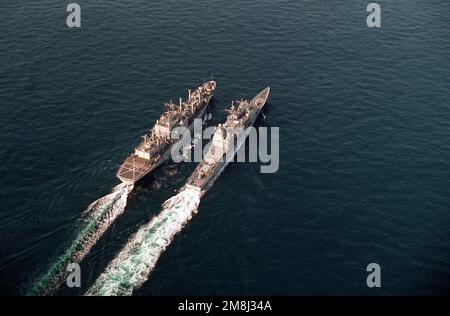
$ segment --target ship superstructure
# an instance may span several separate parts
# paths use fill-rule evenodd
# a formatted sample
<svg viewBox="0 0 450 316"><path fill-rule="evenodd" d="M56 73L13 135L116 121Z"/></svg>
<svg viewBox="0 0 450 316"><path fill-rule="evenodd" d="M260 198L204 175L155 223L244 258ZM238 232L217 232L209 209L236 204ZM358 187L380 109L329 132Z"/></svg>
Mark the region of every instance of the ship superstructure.
<svg viewBox="0 0 450 316"><path fill-rule="evenodd" d="M219 124L216 128L209 148L201 163L197 167L186 183L186 188L193 189L199 192L203 195L212 185L217 178L223 171L229 162L233 160L234 156L244 143L249 133L248 127L252 126L266 102L270 92L270 88L268 86L250 101L240 101L236 107L233 102L226 121L224 124Z"/></svg>
<svg viewBox="0 0 450 316"><path fill-rule="evenodd" d="M133 184L140 179L151 172L169 158L170 154L170 150L175 141L171 137L172 130L177 127L182 126L192 128L194 119L203 117L216 87L216 81L208 81L193 91L189 90L187 100L180 99L178 104L171 102L165 103L165 111L157 121L151 130L142 137L142 141L135 149L131 155L127 157L119 169L116 175L121 181L127 184Z"/></svg>

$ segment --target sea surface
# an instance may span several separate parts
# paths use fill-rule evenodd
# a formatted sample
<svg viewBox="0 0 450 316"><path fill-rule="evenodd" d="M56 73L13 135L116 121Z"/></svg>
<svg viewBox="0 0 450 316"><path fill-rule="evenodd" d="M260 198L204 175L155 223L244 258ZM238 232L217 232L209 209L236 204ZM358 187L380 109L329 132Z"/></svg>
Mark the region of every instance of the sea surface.
<svg viewBox="0 0 450 316"><path fill-rule="evenodd" d="M445 0L419 1L412 0L382 1L382 28L373 29L366 27L368 1L280 0L239 1L201 0L114 0L78 1L81 6L81 29L67 28L65 1L2 0L0 18L0 295L24 294L71 243L81 215L91 202L109 193L119 182L115 177L116 170L163 111L163 101L185 97L188 90L213 77L218 82L209 126L223 121L232 100L249 98L270 84L272 93L259 126L280 127L280 169L275 174L261 174L259 163L232 163L201 201L198 212L161 257L149 278L134 295L437 295L450 294L450 2ZM177 192L195 167L196 163L168 164L137 185L129 195L126 208L81 263L82 287L77 289L60 288L59 295L81 295L90 287L131 236L161 210L161 204ZM374 262L381 266L381 288L371 289L366 286L367 264Z"/></svg>

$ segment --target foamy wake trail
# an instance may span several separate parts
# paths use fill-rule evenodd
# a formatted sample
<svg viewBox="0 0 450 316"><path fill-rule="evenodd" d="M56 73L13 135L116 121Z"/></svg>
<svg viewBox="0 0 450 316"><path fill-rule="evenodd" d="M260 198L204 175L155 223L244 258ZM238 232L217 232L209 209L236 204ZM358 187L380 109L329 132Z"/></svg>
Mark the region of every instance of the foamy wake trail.
<svg viewBox="0 0 450 316"><path fill-rule="evenodd" d="M50 266L49 270L36 281L30 294L37 295L51 295L66 278L69 272L65 271L69 263L80 263L95 244L120 214L122 214L126 206L128 194L134 187L120 184L113 188L112 192L90 204L84 213L76 237L61 256Z"/></svg>
<svg viewBox="0 0 450 316"><path fill-rule="evenodd" d="M113 261L109 264L105 271L99 277L91 288L87 291L85 295L97 295L101 296L118 295L131 295L134 289L139 287L148 279L149 275L154 268L160 256L167 248L177 233L179 233L196 212L200 201L200 194L193 190L189 189L185 189L177 195L169 199L162 205L163 209L160 213L151 219L149 223L141 227L136 234L132 236L128 242Z"/></svg>

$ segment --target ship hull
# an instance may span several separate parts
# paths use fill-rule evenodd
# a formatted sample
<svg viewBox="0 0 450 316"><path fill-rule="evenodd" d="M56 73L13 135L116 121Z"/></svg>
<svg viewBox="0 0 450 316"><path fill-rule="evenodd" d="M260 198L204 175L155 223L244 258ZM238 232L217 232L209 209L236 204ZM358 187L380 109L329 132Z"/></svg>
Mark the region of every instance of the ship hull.
<svg viewBox="0 0 450 316"><path fill-rule="evenodd" d="M226 153L225 157L230 157L227 159L225 159L221 162L217 162L214 171L209 178L205 179L205 182L201 190L201 197L212 187L215 182L224 171L230 162L234 160L235 155L241 148L245 143L250 131L248 127L243 133L244 137L237 138L242 140L236 144L236 149L232 148ZM253 122L249 125L253 125L258 115L255 116ZM234 151L234 155L232 155L233 153Z"/></svg>
<svg viewBox="0 0 450 316"><path fill-rule="evenodd" d="M249 127L253 126L266 102L270 91L270 89L266 88L251 101L258 100L259 104L258 103L256 109L247 123L247 128L237 137L238 141L235 147L231 147L226 153L221 161L217 161L212 167L212 171L207 177L202 179L201 183L197 183L196 185L189 184L189 179L186 188L192 189L198 191L202 196L210 189L217 179L223 172L231 161L233 161L236 154L241 148L245 143L247 138L251 131ZM197 168L201 169L201 164Z"/></svg>
<svg viewBox="0 0 450 316"><path fill-rule="evenodd" d="M172 145L168 147L161 157L156 162L152 164L146 159L134 156L128 158L122 165L118 171L116 175L122 182L128 185L134 184L152 172L168 160L170 156L171 152ZM209 96L205 101L204 105L192 122L188 128L192 132L194 124L195 119L203 118L203 117L207 111L208 106L210 103L212 96Z"/></svg>

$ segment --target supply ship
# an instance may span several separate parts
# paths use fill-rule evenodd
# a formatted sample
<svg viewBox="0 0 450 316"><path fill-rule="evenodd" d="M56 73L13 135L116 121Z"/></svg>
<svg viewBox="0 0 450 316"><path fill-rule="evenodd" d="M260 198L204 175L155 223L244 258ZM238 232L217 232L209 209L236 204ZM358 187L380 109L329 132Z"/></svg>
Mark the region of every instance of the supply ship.
<svg viewBox="0 0 450 316"><path fill-rule="evenodd" d="M142 136L142 141L135 149L131 155L127 157L119 169L116 175L122 182L128 185L133 184L151 172L169 158L171 149L176 140L171 140L171 133L174 128L181 126L192 128L194 119L202 118L213 95L216 85L216 81L208 81L193 91L189 90L187 100L180 99L178 104L174 104L173 102L165 103L165 111L158 120L150 132Z"/></svg>
<svg viewBox="0 0 450 316"><path fill-rule="evenodd" d="M232 105L225 123L217 126L214 132L212 140L209 148L201 163L197 167L186 183L185 188L197 191L202 195L213 185L214 181L218 178L230 161L234 160L234 156L239 150L244 143L251 130L247 128L252 126L266 102L270 92L270 87L267 87L257 95L250 101L238 101L238 106Z"/></svg>

